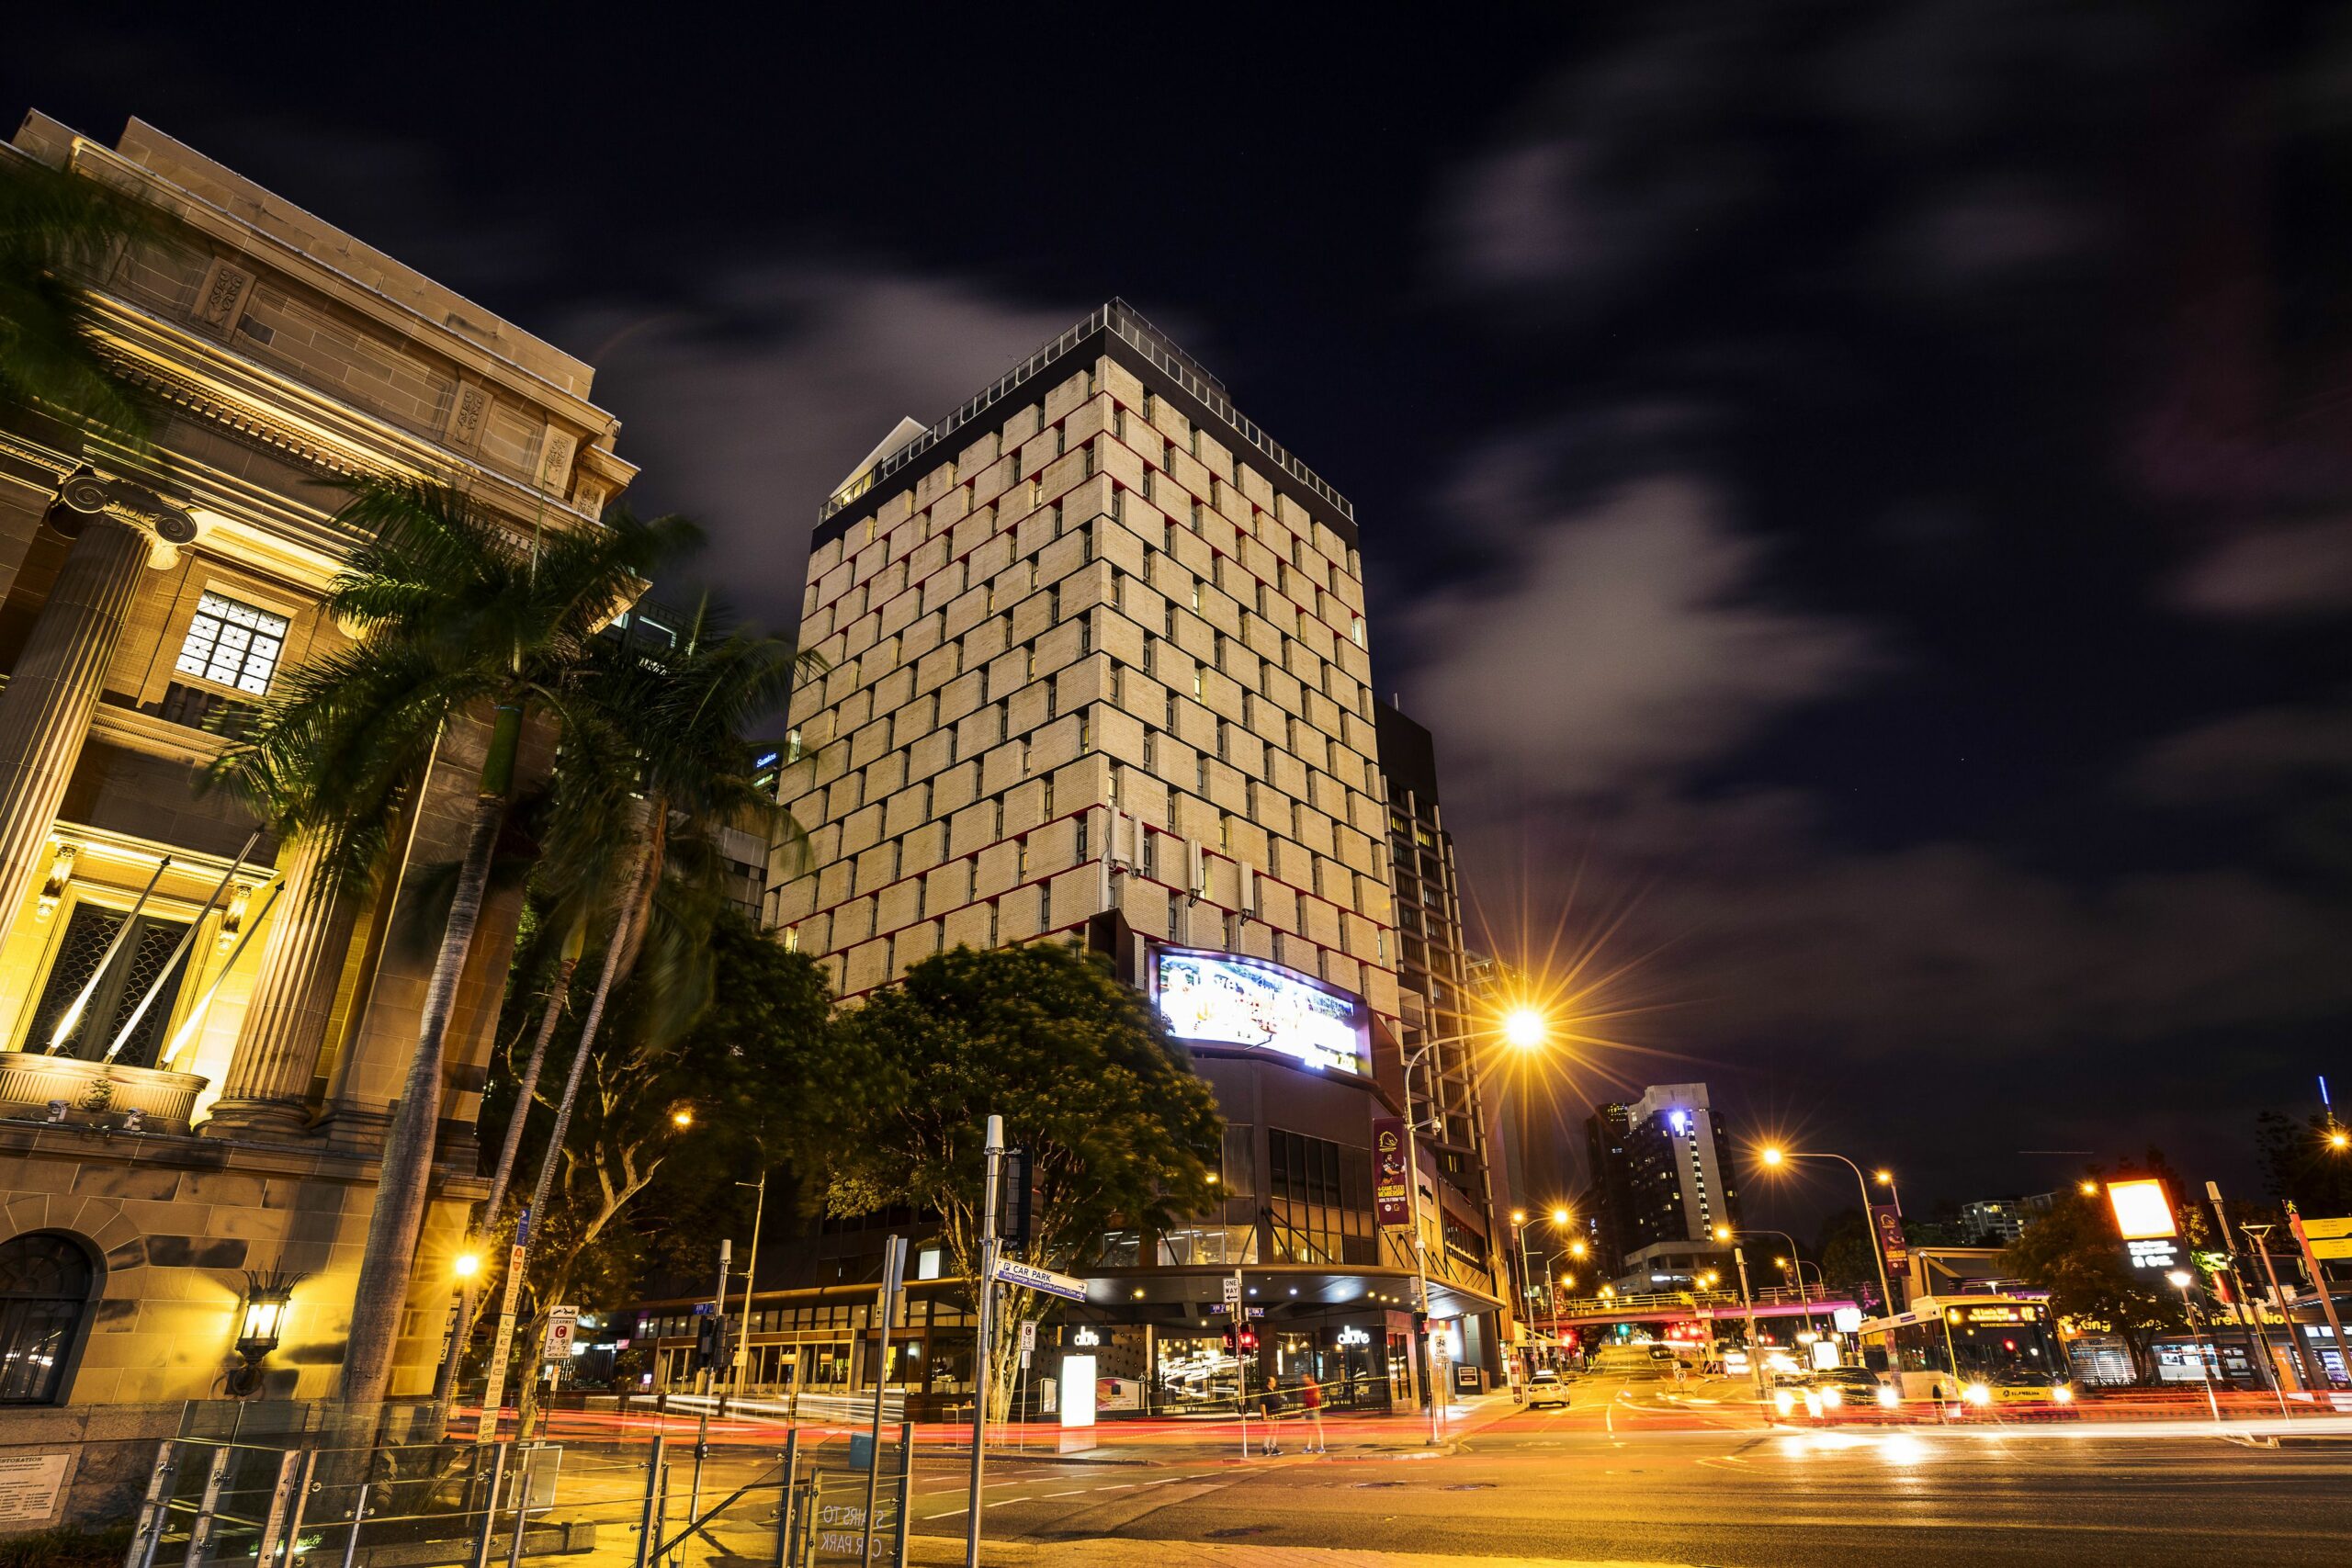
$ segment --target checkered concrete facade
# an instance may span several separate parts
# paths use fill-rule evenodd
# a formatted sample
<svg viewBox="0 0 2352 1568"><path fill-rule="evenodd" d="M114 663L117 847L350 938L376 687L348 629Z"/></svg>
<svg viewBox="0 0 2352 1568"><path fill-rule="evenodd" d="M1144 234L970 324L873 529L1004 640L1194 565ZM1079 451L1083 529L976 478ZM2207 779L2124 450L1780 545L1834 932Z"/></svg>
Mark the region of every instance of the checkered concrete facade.
<svg viewBox="0 0 2352 1568"><path fill-rule="evenodd" d="M779 795L809 840L775 852L766 920L788 944L821 957L843 997L854 999L940 949L1080 932L1096 914L1116 909L1140 935L1268 958L1362 995L1393 1036L1399 1012L1384 785L1377 767L1362 575L1351 524L1302 502L1249 425L1221 421L1200 403L1150 390L1133 345L1114 336L1047 366L918 458L919 472L821 527L808 567L801 639L827 666L797 691Z"/></svg>

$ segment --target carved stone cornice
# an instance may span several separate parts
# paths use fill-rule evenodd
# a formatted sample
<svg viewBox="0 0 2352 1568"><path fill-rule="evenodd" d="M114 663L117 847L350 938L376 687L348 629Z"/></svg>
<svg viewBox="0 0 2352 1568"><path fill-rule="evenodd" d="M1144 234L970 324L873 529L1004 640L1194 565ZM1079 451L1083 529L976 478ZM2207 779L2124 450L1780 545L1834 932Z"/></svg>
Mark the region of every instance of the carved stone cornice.
<svg viewBox="0 0 2352 1568"><path fill-rule="evenodd" d="M510 517L597 521L562 498L552 496L243 357L110 295L90 295L95 338L124 375L188 412L279 450L320 472L341 478L392 474L452 481Z"/></svg>

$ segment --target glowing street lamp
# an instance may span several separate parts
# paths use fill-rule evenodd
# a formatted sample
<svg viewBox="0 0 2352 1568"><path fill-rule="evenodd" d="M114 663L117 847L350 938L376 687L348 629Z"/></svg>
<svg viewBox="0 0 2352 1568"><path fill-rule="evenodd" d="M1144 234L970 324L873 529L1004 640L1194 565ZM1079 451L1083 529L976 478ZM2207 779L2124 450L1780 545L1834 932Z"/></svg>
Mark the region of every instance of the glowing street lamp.
<svg viewBox="0 0 2352 1568"><path fill-rule="evenodd" d="M1767 1167L1777 1168L1788 1161L1798 1159L1820 1159L1834 1160L1848 1167L1855 1175L1863 1201L1864 1220L1882 1292L1883 1311L1891 1317L1894 1310L1883 1254L1880 1247L1877 1226L1871 1213L1872 1206L1869 1181L1859 1166L1840 1154L1790 1151L1776 1145L1766 1145L1760 1151L1760 1159Z"/></svg>
<svg viewBox="0 0 2352 1568"><path fill-rule="evenodd" d="M2165 1277L2181 1293L2185 1320L2191 1335L2193 1348L2198 1358L2213 1419L2218 1423L2222 1420L2215 1393L2211 1369L2206 1359L2203 1343L2197 1328L2189 1294L2194 1277L2188 1269L2175 1269L2167 1272Z"/></svg>
<svg viewBox="0 0 2352 1568"><path fill-rule="evenodd" d="M1405 1159L1408 1210L1416 1276L1417 1302L1426 1334L1432 1319L1426 1243L1419 1222L1420 1213L1418 1150L1419 1118L1412 1102L1412 1085L1417 1068L1437 1046L1461 1044L1497 1033L1514 1051L1530 1052L1547 1043L1551 1032L1549 1020L1536 1009L1521 1006L1510 1010L1493 1028L1426 1040L1402 1058L1405 1092ZM1440 1443L1445 1390L1440 1382L1433 1334L1424 1359L1429 1371L1430 1445Z"/></svg>

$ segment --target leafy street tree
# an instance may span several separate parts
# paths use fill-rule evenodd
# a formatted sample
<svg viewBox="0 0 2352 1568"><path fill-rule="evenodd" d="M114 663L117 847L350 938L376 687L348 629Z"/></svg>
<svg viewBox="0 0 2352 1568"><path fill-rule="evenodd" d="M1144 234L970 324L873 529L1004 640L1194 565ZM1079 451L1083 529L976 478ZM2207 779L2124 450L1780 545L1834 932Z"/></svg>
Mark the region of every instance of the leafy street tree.
<svg viewBox="0 0 2352 1568"><path fill-rule="evenodd" d="M607 1307L623 1303L655 1258L680 1255L707 1269L713 1239L666 1236L666 1229L703 1208L713 1190L732 1196L732 1183L780 1160L811 1169L836 1153L842 1132L831 1110L844 1098L827 1035L831 998L822 970L805 955L785 952L738 911L724 908L710 919L700 941L709 959L708 1004L683 1032L671 1027L676 1014L644 971L615 998L613 1024L589 1055L566 1141L553 1151L556 1174L545 1204L535 1212L527 1331L517 1337L527 1361L556 1303ZM522 1411L527 1424L537 1389L527 1377L521 1385ZM692 1123L683 1129L673 1118L690 1108Z"/></svg>
<svg viewBox="0 0 2352 1568"><path fill-rule="evenodd" d="M2301 1122L2275 1111L2264 1111L2257 1117L2256 1141L2267 1190L2275 1201L2292 1202L2306 1218L2327 1218L2352 1215L2352 1150L2335 1145L2329 1137L2335 1127L2324 1115L2315 1112Z"/></svg>
<svg viewBox="0 0 2352 1568"><path fill-rule="evenodd" d="M150 235L153 224L142 210L91 178L66 174L8 149L0 151L0 402L109 435L129 446L144 445L145 413L88 336L88 298L73 279L97 272L123 243Z"/></svg>
<svg viewBox="0 0 2352 1568"><path fill-rule="evenodd" d="M282 918L317 918L317 900L384 867L390 827L413 805L448 732L471 720L489 726L465 844L396 1117L388 1134L338 1393L350 1404L382 1399L422 1220L441 1103L447 1022L485 900L493 852L512 801L524 726L536 713L563 725L577 699L582 660L610 615L634 599L651 572L694 542L694 529L676 518L642 523L616 508L600 528L551 530L527 540L452 488L386 479L361 483L340 516L362 536L321 606L357 637L350 646L282 673L248 729L216 762L212 775L245 795L317 864L311 908L290 908Z"/></svg>
<svg viewBox="0 0 2352 1568"><path fill-rule="evenodd" d="M1037 1194L1034 1235L1023 1260L1064 1271L1085 1267L1114 1228L1149 1237L1210 1205L1222 1129L1210 1091L1142 995L1118 982L1104 961L1050 939L1004 950L957 948L914 964L899 984L874 993L836 1025L848 1081L866 1087L855 1140L836 1163L827 1205L836 1213L869 1213L898 1203L936 1214L957 1273L969 1281L978 1272L986 1117L1002 1115L1010 1145L1028 1149ZM1020 1320L1036 1309L1031 1292L1004 1291L989 1354L996 1394L989 1418L1003 1418Z"/></svg>
<svg viewBox="0 0 2352 1568"><path fill-rule="evenodd" d="M2144 1380L2154 1372L2147 1355L2154 1334L2181 1327L2185 1320L2181 1297L2161 1276L2132 1269L2106 1198L2070 1188L2057 1195L2052 1210L2034 1220L2002 1255L2001 1269L2050 1292L2052 1313L2074 1320L2082 1328L2112 1332L2123 1340L2136 1371ZM2178 1193L2177 1182L2167 1181L2168 1189Z"/></svg>

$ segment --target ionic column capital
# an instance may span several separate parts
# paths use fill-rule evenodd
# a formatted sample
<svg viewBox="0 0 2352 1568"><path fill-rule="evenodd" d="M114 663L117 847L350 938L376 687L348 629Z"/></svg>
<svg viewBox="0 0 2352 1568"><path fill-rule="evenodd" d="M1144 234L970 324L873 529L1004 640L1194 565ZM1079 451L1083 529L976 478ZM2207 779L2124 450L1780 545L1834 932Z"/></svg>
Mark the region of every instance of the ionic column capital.
<svg viewBox="0 0 2352 1568"><path fill-rule="evenodd" d="M125 525L139 534L147 545L146 566L158 570L177 564L179 547L194 542L202 531L191 512L131 481L106 479L85 468L65 478L47 515L48 525L69 538L77 537L92 520L102 518Z"/></svg>

